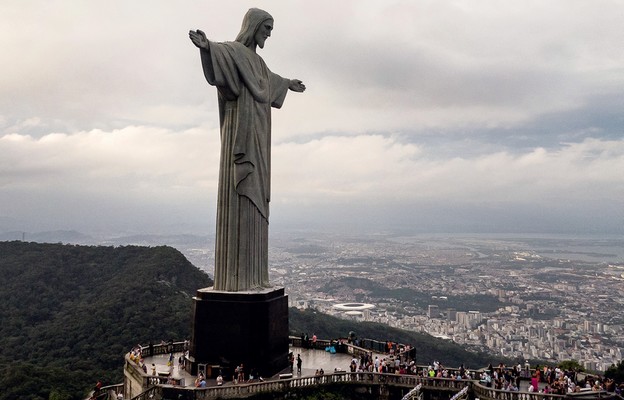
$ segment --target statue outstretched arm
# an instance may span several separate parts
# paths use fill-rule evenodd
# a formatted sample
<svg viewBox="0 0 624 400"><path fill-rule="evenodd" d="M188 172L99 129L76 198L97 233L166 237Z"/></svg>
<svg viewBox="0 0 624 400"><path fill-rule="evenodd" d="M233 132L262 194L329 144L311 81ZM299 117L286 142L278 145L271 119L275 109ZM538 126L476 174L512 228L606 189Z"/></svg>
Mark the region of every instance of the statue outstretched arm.
<svg viewBox="0 0 624 400"><path fill-rule="evenodd" d="M195 30L197 31L190 30L189 33L189 37L195 46L196 46L201 49L205 49L205 50L209 51L210 47L209 46L209 42L204 32L200 30Z"/></svg>
<svg viewBox="0 0 624 400"><path fill-rule="evenodd" d="M302 81L297 79L292 79L291 81L290 79L289 89L296 92L304 92L306 88Z"/></svg>
<svg viewBox="0 0 624 400"><path fill-rule="evenodd" d="M203 31L199 30L194 31L190 29L189 33L189 37L195 46L199 48L204 72L204 75L206 79L211 85L215 85L215 76L211 59L210 43Z"/></svg>

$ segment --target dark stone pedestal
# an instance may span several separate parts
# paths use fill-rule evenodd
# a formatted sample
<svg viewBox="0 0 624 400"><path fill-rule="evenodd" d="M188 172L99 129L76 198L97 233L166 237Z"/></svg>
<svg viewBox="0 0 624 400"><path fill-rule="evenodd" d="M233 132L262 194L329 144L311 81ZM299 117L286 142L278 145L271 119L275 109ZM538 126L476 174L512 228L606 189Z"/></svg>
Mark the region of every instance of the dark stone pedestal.
<svg viewBox="0 0 624 400"><path fill-rule="evenodd" d="M226 378L231 377L236 366L243 363L246 378L253 367L262 377L269 377L279 372L288 366L288 302L283 288L244 292L232 292L216 291L211 288L197 290L197 295L193 299L193 318L192 335L189 355L192 373L196 373L199 365L205 364L207 376L216 376L221 368Z"/></svg>

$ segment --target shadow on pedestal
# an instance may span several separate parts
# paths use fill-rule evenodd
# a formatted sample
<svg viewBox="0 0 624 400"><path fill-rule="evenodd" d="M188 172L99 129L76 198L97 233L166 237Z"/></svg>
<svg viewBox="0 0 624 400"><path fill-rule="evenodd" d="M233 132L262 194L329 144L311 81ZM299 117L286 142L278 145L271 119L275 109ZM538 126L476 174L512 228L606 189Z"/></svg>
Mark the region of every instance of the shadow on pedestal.
<svg viewBox="0 0 624 400"><path fill-rule="evenodd" d="M271 377L288 366L288 302L283 288L273 289L266 289L262 291L234 292L216 291L211 288L197 290L197 295L193 299L193 319L192 334L189 358L192 374L205 367L206 377L216 377L221 369L225 378L231 378L236 366L243 363L246 377L253 368L263 377Z"/></svg>

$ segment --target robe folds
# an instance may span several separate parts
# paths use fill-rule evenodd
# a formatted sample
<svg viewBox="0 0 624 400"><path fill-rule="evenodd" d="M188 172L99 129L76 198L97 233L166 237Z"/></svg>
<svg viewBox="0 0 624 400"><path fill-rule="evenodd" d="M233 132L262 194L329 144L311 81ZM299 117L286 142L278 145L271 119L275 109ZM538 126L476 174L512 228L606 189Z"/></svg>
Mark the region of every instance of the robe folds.
<svg viewBox="0 0 624 400"><path fill-rule="evenodd" d="M248 291L270 286L268 276L268 224L270 195L271 127L271 107L280 108L286 96L290 81L270 71L260 56L239 42L210 42L210 50L201 49L201 58L204 75L209 84L217 87L219 104L221 143L217 212L214 289L225 291Z"/></svg>

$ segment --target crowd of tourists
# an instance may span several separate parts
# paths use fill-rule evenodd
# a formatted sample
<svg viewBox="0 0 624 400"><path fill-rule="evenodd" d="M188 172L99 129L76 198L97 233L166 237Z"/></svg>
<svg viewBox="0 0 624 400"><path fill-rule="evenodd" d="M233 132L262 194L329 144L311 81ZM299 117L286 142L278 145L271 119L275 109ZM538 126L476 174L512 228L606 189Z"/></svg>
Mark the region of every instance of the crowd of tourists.
<svg viewBox="0 0 624 400"><path fill-rule="evenodd" d="M559 367L538 366L533 370L529 370L528 363L524 369L520 364L514 367L507 367L502 364L495 368L490 364L486 370L480 373L480 383L498 390L515 391L525 391L531 393L538 393L564 395L586 391L606 391L621 394L623 387L618 387L612 379L602 379L597 376L582 374L575 370L565 370ZM522 384L519 378L530 376L529 382Z"/></svg>
<svg viewBox="0 0 624 400"><path fill-rule="evenodd" d="M581 379L581 374L574 370L564 370L559 367L554 367L545 366L541 368L538 366L531 378L531 382L527 390L531 392L538 391L539 381L545 384L541 392L545 393L562 394L572 393L584 391L604 391L615 392L622 389L617 387L612 379L602 379L597 376L583 374Z"/></svg>

